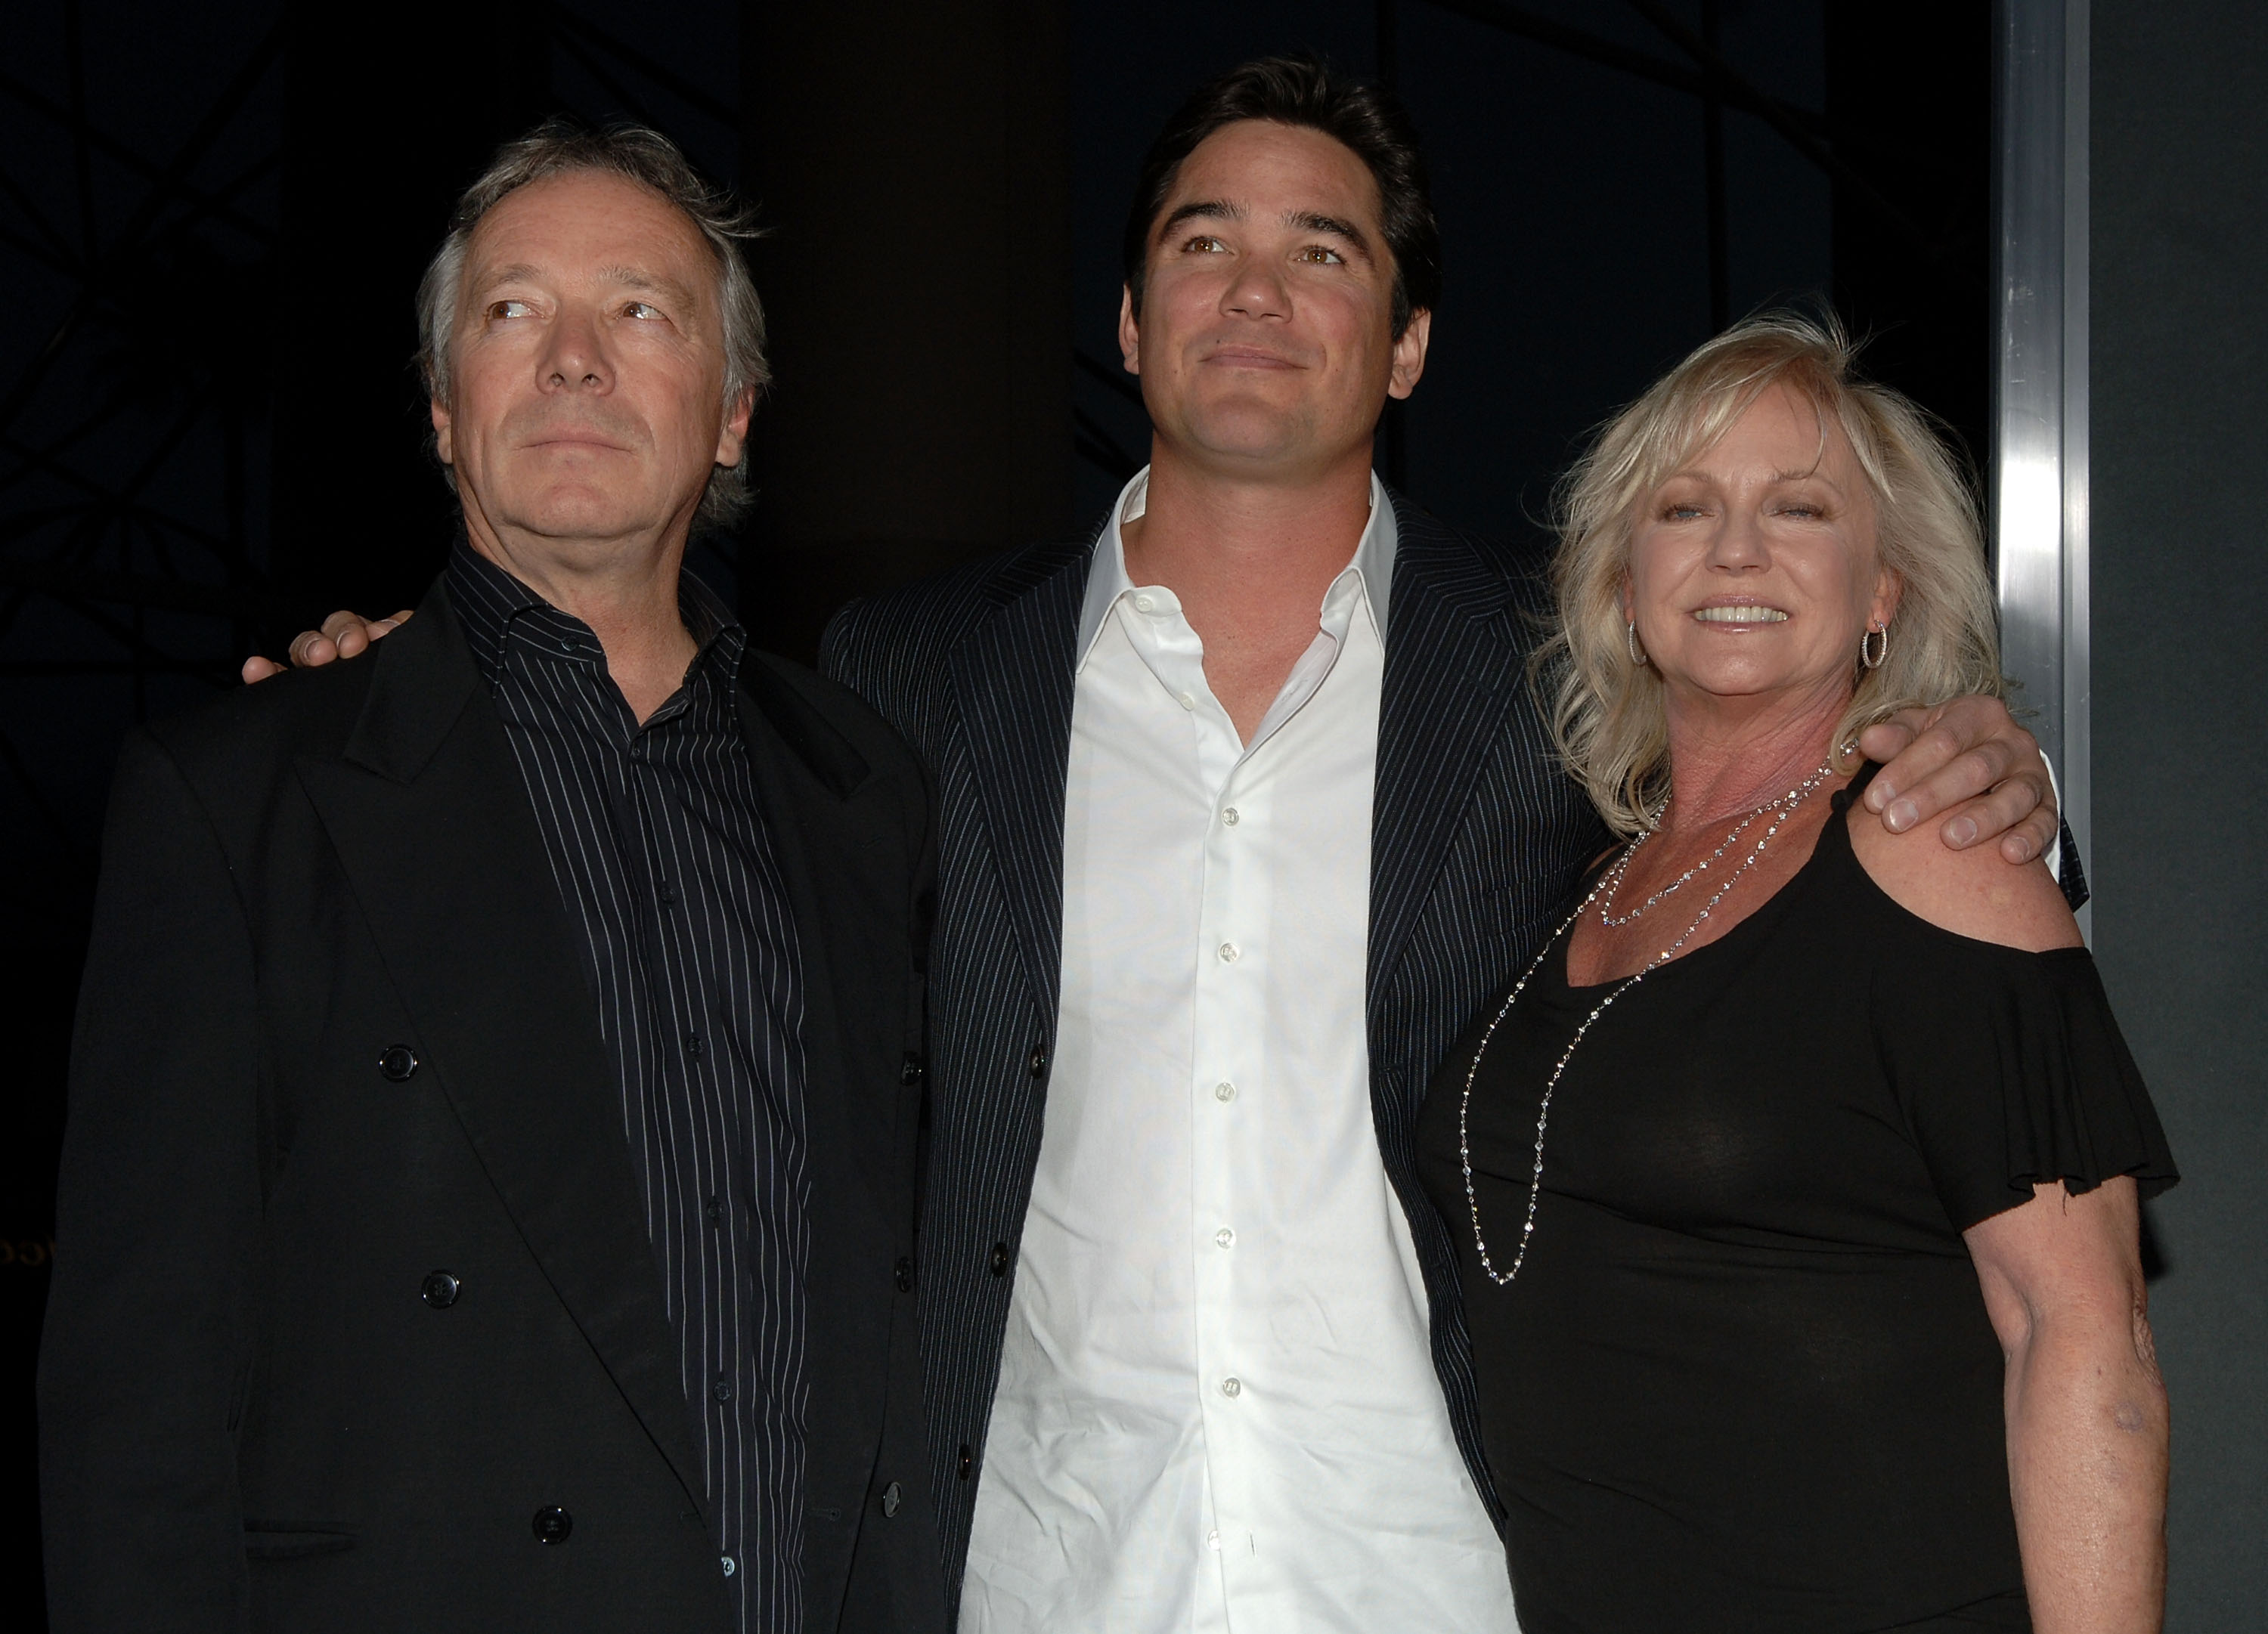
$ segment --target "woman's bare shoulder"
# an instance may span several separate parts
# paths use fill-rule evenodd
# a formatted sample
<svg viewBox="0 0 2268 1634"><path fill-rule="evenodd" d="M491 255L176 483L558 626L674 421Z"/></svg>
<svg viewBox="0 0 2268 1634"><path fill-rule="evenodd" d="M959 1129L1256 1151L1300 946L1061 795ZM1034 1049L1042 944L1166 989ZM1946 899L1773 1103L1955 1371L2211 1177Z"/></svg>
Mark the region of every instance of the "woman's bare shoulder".
<svg viewBox="0 0 2268 1634"><path fill-rule="evenodd" d="M1853 852L1863 868L1883 892L1913 915L1954 934L2031 952L2084 946L2076 921L2043 860L2011 865L1990 842L1957 852L1942 844L1934 821L1902 834L1892 834L1874 813L1855 805L1848 818Z"/></svg>

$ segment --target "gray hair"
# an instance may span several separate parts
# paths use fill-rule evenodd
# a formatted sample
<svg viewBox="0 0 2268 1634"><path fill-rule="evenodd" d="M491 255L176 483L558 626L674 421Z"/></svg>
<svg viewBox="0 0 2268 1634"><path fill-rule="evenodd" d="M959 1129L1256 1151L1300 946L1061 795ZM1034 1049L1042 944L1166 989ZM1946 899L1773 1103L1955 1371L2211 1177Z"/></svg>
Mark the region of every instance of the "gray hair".
<svg viewBox="0 0 2268 1634"><path fill-rule="evenodd" d="M1820 413L1822 449L1830 422L1845 431L1876 501L1878 558L1902 585L1889 654L1879 668L1866 669L1852 653L1852 693L1833 741L1911 703L1934 704L1964 694L2002 695L1995 601L1988 576L1976 497L1961 465L1925 412L1901 394L1857 376L1853 345L1835 320L1778 311L1749 318L1697 349L1606 426L1557 489L1557 624L1535 662L1549 688L1553 731L1563 759L1608 822L1624 835L1643 829L1668 792L1668 750L1661 681L1653 668L1628 659L1621 588L1639 511L1653 490L1719 440L1756 401L1775 386L1789 387Z"/></svg>
<svg viewBox="0 0 2268 1634"><path fill-rule="evenodd" d="M651 128L622 121L595 130L555 117L500 148L487 169L460 195L446 235L421 280L418 291L419 346L416 361L425 386L434 401L448 403L453 385L450 352L467 253L478 222L507 195L533 182L565 173L594 172L618 176L647 188L680 210L702 234L716 259L725 357L724 403L728 415L743 393L760 393L769 381L763 309L738 247L758 234L750 209L702 178L674 144ZM737 467L713 471L694 520L696 528L723 528L736 519L750 501L746 447ZM455 473L445 464L443 474L454 491Z"/></svg>

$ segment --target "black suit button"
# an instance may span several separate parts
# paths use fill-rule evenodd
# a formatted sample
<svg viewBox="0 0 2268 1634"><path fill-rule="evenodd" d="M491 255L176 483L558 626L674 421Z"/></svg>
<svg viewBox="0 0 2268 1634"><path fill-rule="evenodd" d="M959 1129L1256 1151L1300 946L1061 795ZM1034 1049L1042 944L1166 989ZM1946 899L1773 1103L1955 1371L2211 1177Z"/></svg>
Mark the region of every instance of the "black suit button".
<svg viewBox="0 0 2268 1634"><path fill-rule="evenodd" d="M924 1056L919 1051L908 1051L903 1056L901 1071L901 1085L910 1088L921 1083L925 1072Z"/></svg>
<svg viewBox="0 0 2268 1634"><path fill-rule="evenodd" d="M1005 1276L1009 1267L1011 1258L1009 1250L1005 1242L996 1242L992 1247L988 1258L988 1268L991 1275L997 1277Z"/></svg>
<svg viewBox="0 0 2268 1634"><path fill-rule="evenodd" d="M1049 1052L1043 1041L1032 1045L1027 1059L1028 1074L1035 1080L1045 1076L1049 1064Z"/></svg>
<svg viewBox="0 0 2268 1634"><path fill-rule="evenodd" d="M446 1270L434 1270L423 1279L421 1287L421 1299L431 1307L438 1310L449 1308L459 1299L461 1284L459 1278Z"/></svg>
<svg viewBox="0 0 2268 1634"><path fill-rule="evenodd" d="M958 1479L965 1481L970 1478L973 1469L973 1455L971 1447L964 1443L958 1450L957 1474Z"/></svg>
<svg viewBox="0 0 2268 1634"><path fill-rule="evenodd" d="M712 1383L711 1395L718 1403L730 1402L733 1394L733 1385L729 1378L720 1375Z"/></svg>
<svg viewBox="0 0 2268 1634"><path fill-rule="evenodd" d="M548 1505L537 1511L533 1519L533 1532L537 1541L545 1545L553 1545L565 1542L572 1530L572 1516L563 1508L556 1505Z"/></svg>
<svg viewBox="0 0 2268 1634"><path fill-rule="evenodd" d="M405 1082L411 1078L420 1064L419 1058L412 1049L406 1045L396 1044L388 1047L380 1055L378 1064L383 1076L392 1082Z"/></svg>
<svg viewBox="0 0 2268 1634"><path fill-rule="evenodd" d="M914 1285L914 1272L913 1262L909 1257L902 1256L895 1262L893 1274L894 1285L900 1293L910 1293Z"/></svg>
<svg viewBox="0 0 2268 1634"><path fill-rule="evenodd" d="M886 1488L882 1495L881 1506L885 1518L894 1518L902 1506L902 1492L900 1482L892 1481Z"/></svg>

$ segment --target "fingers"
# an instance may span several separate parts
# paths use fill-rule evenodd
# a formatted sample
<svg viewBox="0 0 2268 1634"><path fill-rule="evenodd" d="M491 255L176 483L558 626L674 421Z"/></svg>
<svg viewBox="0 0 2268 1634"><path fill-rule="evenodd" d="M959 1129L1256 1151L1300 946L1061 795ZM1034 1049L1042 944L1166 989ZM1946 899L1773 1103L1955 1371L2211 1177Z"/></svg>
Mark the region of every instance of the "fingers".
<svg viewBox="0 0 2268 1634"><path fill-rule="evenodd" d="M1904 832L1940 813L1949 813L1939 830L1944 843L1957 850L1998 838L2004 859L2021 863L2042 855L2057 839L2058 816L2044 760L2030 734L2014 723L2002 701L1980 696L1956 699L1931 711L1908 710L1861 735L1870 759L1892 754L1866 792L1865 805L1880 813L1892 832Z"/></svg>
<svg viewBox="0 0 2268 1634"><path fill-rule="evenodd" d="M286 650L291 667L320 667L340 658L351 658L366 651L371 644L413 617L413 610L404 609L386 619L366 621L350 611L342 610L327 617L319 630L301 631ZM281 673L284 666L256 655L247 660L240 672L247 685Z"/></svg>
<svg viewBox="0 0 2268 1634"><path fill-rule="evenodd" d="M295 668L317 667L330 662L339 656L336 646L331 639L319 631L302 631L287 647L287 659Z"/></svg>
<svg viewBox="0 0 2268 1634"><path fill-rule="evenodd" d="M1858 740L1865 758L1888 768L1915 742L1933 718L1930 711L1910 707L1859 732ZM1865 793L1863 803L1871 810L1880 812L1890 797L1891 790L1886 785L1885 774L1878 774Z"/></svg>
<svg viewBox="0 0 2268 1634"><path fill-rule="evenodd" d="M2059 843L2060 815L2051 801L2043 799L2019 822L2000 836L1999 850L2004 858L2012 863L2024 863L2037 857L2051 856Z"/></svg>
<svg viewBox="0 0 2268 1634"><path fill-rule="evenodd" d="M1881 813L1892 832L1904 832L1940 813L1954 813L1946 824L1946 842L1956 849L1996 835L2037 805L2044 794L2044 780L2021 771L2012 772L2013 754L2004 746L1988 742L1951 755L1919 780L1895 784ZM1942 746L1933 742L1935 727L1918 740L1910 754L1927 749L1933 757ZM1891 777L1895 762L1880 776Z"/></svg>
<svg viewBox="0 0 2268 1634"><path fill-rule="evenodd" d="M340 658L352 658L364 652L373 643L413 617L412 610L404 609L386 619L369 621L349 610L341 610L325 618L320 630L301 632L290 649L292 664L304 667L320 666Z"/></svg>
<svg viewBox="0 0 2268 1634"><path fill-rule="evenodd" d="M1949 849L1963 850L1997 837L2001 856L2011 863L2026 863L2043 854L2056 839L2057 820L2053 806L2042 798L2043 791L2035 778L2020 774L2000 781L1984 796L1960 804L1940 827L1940 837Z"/></svg>
<svg viewBox="0 0 2268 1634"><path fill-rule="evenodd" d="M334 650L334 656L342 658L357 656L367 648L369 641L366 622L359 615L342 609L324 619L320 635L328 638Z"/></svg>
<svg viewBox="0 0 2268 1634"><path fill-rule="evenodd" d="M1909 709L1861 733L1862 749L1883 766L1866 791L1864 802L1870 810L1883 813L1893 832L1902 832L1927 817L1984 792L2007 771L2006 745L1962 729L1965 723L1947 707L1933 710Z"/></svg>
<svg viewBox="0 0 2268 1634"><path fill-rule="evenodd" d="M1908 708L1860 732L1861 753L1883 767L1865 791L1863 802L1892 832L1905 832L1940 813L1948 813L1938 832L1948 848L1961 850L1998 837L2002 858L2018 865L2046 854L2058 842L2058 816L2045 765L2032 738L2012 720L2000 700L1970 696L1935 709Z"/></svg>

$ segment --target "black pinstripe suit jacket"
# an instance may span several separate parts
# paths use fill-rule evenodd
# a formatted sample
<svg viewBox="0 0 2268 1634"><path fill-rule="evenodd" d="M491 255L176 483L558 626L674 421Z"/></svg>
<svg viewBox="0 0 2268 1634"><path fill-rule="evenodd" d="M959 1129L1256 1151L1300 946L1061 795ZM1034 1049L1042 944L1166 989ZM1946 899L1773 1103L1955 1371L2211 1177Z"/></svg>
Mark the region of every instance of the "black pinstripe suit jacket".
<svg viewBox="0 0 2268 1634"><path fill-rule="evenodd" d="M926 1403L948 1591L957 1598L1009 1304L1010 1279L1038 1155L1060 984L1063 828L1078 619L1099 528L1081 542L1030 547L844 609L827 632L821 664L900 727L929 766L941 805L938 912L930 972L931 1137L923 1214L920 1299ZM1431 1299L1432 1351L1460 1443L1491 1513L1501 1519L1481 1453L1468 1340L1447 1227L1419 1187L1413 1126L1431 1077L1451 1041L1554 925L1584 861L1605 844L1605 831L1578 790L1551 765L1546 728L1524 673L1547 598L1541 548L1494 545L1449 528L1395 496L1399 540L1392 577L1374 805L1367 1012L1373 1108L1382 1159L1409 1218Z"/></svg>

